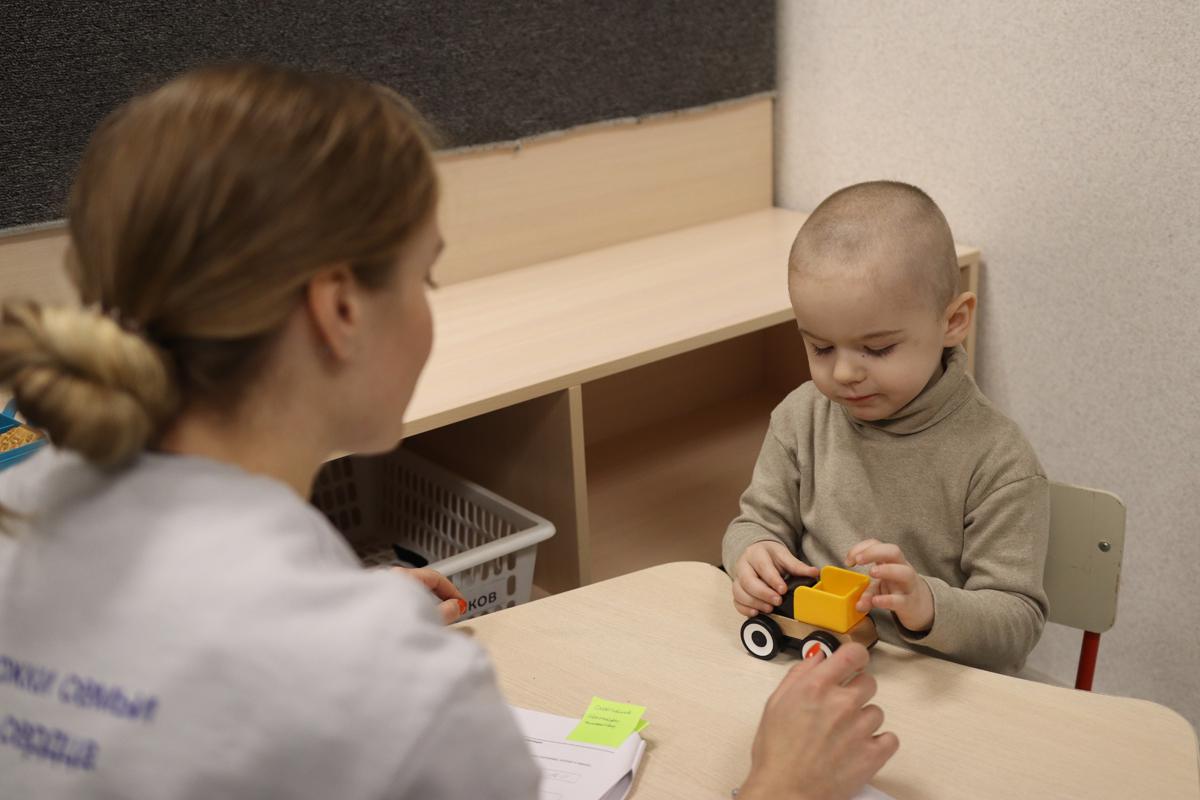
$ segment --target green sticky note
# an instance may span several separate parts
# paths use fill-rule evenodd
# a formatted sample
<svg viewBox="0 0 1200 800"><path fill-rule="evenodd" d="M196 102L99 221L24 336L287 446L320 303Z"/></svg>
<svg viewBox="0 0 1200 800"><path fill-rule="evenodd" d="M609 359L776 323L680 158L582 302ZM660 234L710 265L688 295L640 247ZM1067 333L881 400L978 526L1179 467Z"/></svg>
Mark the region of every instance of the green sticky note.
<svg viewBox="0 0 1200 800"><path fill-rule="evenodd" d="M645 728L648 724L648 721L644 719L640 719L634 729L634 732L639 732Z"/></svg>
<svg viewBox="0 0 1200 800"><path fill-rule="evenodd" d="M645 707L606 700L594 696L591 702L580 722L568 736L569 740L615 748L620 746L633 731L638 730L646 724L641 718L645 711Z"/></svg>

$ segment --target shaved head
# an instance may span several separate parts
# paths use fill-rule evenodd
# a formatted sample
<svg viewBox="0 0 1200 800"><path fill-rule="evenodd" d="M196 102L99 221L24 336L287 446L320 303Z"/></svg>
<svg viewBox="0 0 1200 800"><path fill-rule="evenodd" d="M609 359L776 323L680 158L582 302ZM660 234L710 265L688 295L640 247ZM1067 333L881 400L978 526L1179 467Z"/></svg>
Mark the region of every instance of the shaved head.
<svg viewBox="0 0 1200 800"><path fill-rule="evenodd" d="M942 212L930 197L917 187L893 181L876 181L853 185L839 190L823 201L810 215L796 237L789 259L790 280L804 277L827 278L840 274L863 277L885 286L906 286L912 290L914 299L932 304L940 314L958 293L959 272L955 247L949 226Z"/></svg>

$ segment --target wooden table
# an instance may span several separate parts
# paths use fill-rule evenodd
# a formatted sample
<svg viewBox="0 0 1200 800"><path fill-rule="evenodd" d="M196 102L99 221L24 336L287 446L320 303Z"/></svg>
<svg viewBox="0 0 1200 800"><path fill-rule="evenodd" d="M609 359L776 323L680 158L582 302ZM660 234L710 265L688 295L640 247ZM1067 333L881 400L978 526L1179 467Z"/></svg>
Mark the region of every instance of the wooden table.
<svg viewBox="0 0 1200 800"><path fill-rule="evenodd" d="M646 799L727 797L748 771L750 746L764 702L795 658L787 653L768 663L748 657L738 640L740 617L731 607L728 578L712 566L691 561L654 567L461 624L490 651L506 698L515 705L566 715L581 715L593 695L646 705L648 749L632 797ZM998 798L1004 800L1043 798L1199 798L1196 733L1178 713L1147 701L1088 693L1030 682L957 665L880 643L873 651L871 670L879 681L878 701L888 716L884 727L899 734L901 749L872 783L895 798Z"/></svg>

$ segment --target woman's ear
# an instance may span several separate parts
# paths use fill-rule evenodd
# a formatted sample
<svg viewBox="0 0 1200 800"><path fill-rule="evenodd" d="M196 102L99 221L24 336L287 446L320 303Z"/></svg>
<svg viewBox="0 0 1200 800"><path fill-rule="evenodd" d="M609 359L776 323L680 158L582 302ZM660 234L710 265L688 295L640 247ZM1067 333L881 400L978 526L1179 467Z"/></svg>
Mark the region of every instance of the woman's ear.
<svg viewBox="0 0 1200 800"><path fill-rule="evenodd" d="M956 347L964 341L970 330L977 302L975 294L971 292L964 292L955 297L948 305L944 315L945 333L942 347Z"/></svg>
<svg viewBox="0 0 1200 800"><path fill-rule="evenodd" d="M310 280L305 289L305 306L318 339L335 359L348 362L357 348L361 321L361 307L358 294L358 285L348 265L339 264L321 270Z"/></svg>

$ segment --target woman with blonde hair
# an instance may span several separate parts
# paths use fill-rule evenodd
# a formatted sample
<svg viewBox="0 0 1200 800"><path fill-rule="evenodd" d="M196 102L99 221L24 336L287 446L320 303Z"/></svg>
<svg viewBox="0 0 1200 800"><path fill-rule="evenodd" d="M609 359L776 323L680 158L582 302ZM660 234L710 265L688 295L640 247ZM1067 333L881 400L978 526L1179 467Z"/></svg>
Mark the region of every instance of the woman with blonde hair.
<svg viewBox="0 0 1200 800"><path fill-rule="evenodd" d="M431 348L432 323L424 284L443 245L437 224L438 180L419 116L395 92L348 78L250 64L195 70L119 108L93 133L69 197L69 265L83 308L6 301L0 321L0 376L29 422L45 431L54 445L0 476L0 703L0 796L93 797L533 798L539 777L480 647L441 626L462 614L462 595L443 577L421 569L406 576L363 571L338 533L305 501L320 465L335 452L381 453L397 445L404 411ZM827 662L790 673L768 704L742 797L848 796L894 752L895 737L873 735L882 716L867 701L874 691L863 650L846 647ZM829 785L804 783L802 769L834 759L844 765Z"/></svg>

